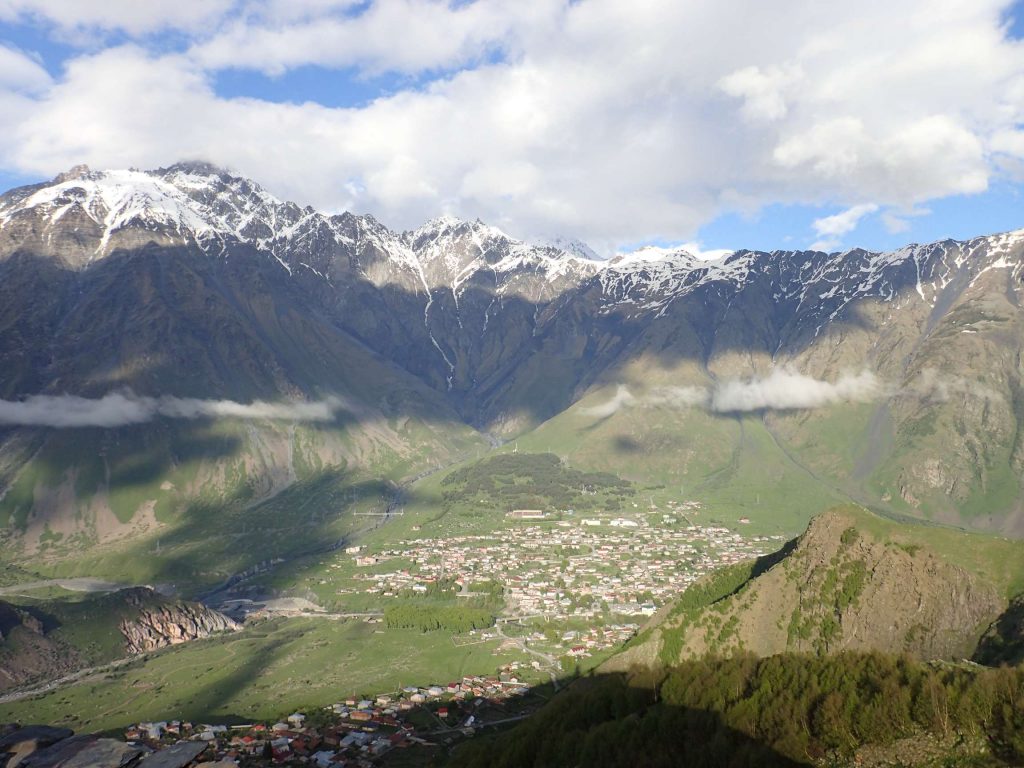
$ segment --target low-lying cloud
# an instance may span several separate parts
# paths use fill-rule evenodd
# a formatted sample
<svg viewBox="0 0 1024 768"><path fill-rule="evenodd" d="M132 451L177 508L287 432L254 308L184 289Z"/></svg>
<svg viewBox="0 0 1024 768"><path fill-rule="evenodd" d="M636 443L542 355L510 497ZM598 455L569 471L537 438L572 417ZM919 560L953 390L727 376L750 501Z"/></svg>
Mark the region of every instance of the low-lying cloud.
<svg viewBox="0 0 1024 768"><path fill-rule="evenodd" d="M729 380L710 387L691 386L657 387L641 397L634 396L625 386L620 386L611 399L599 405L583 409L584 414L605 418L627 406L682 408L696 407L718 413L728 413L764 410L788 410L811 409L842 402L869 402L880 398L887 392L886 388L874 373L868 370L855 374L844 374L834 382L823 381L786 369L777 369L765 377L759 378Z"/></svg>
<svg viewBox="0 0 1024 768"><path fill-rule="evenodd" d="M340 400L333 397L311 402L274 402L256 401L247 404L228 400L215 400L169 397L144 397L126 393L112 393L97 399L68 395L35 395L20 401L0 401L0 424L8 425L64 428L87 427L102 427L111 428L147 422L160 417L182 419L224 418L315 422L330 421L343 406Z"/></svg>
<svg viewBox="0 0 1024 768"><path fill-rule="evenodd" d="M634 405L639 401L630 393L625 385L620 385L615 393L610 400L598 405L581 409L582 413L599 418L607 418L620 410L624 407Z"/></svg>
<svg viewBox="0 0 1024 768"><path fill-rule="evenodd" d="M957 395L976 397L992 401L1003 401L1003 396L998 392L980 381L973 381L961 376L943 374L931 368L924 368L913 384L911 391L923 399L935 402L947 402Z"/></svg>
<svg viewBox="0 0 1024 768"><path fill-rule="evenodd" d="M902 386L888 384L869 370L843 374L833 382L819 380L786 368L780 368L763 377L725 380L711 387L693 386L671 386L655 387L641 396L634 395L622 384L607 402L581 409L585 415L606 418L627 407L664 407L678 409L697 407L715 413L736 413L769 410L785 411L814 409L840 403L866 403L899 396L934 402L946 402L956 397L1003 401L1003 395L982 382L926 368Z"/></svg>
<svg viewBox="0 0 1024 768"><path fill-rule="evenodd" d="M737 380L725 382L712 391L711 410L718 412L740 412L762 410L791 410L816 408L841 402L867 402L878 398L884 392L881 382L871 371L865 370L855 375L842 375L834 383L820 380L795 372L777 369L764 378L745 381Z"/></svg>

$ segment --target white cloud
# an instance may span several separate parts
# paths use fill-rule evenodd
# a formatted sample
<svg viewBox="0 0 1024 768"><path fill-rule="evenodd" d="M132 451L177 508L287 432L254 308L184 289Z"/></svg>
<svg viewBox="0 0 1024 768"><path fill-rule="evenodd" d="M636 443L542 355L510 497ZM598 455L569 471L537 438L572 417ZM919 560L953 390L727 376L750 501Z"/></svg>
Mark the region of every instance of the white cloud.
<svg viewBox="0 0 1024 768"><path fill-rule="evenodd" d="M0 44L0 89L4 90L27 93L38 93L53 85L50 76L38 62L24 53Z"/></svg>
<svg viewBox="0 0 1024 768"><path fill-rule="evenodd" d="M327 209L371 212L393 227L415 226L441 211L483 219L523 238L553 232L580 237L609 251L625 243L657 239L674 242L692 239L698 227L726 210L754 211L768 203L830 203L855 207L868 199L881 210L903 210L935 197L984 190L1003 157L1023 153L1016 126L1024 122L1024 47L1006 38L1002 23L1008 0L868 1L854 5L796 0L782 13L765 2L725 6L656 0L628 6L614 0L448 3L419 0L380 0L365 8L328 0L254 2L197 13L195 1L114 4L0 0L0 18L36 13L67 30L107 25L137 35L164 28L184 29L191 42L175 54L149 41L85 54L69 61L58 83L37 79L34 97L19 91L2 123L5 138L0 163L17 172L50 176L81 161L97 167L156 167L184 157L204 157L256 178L281 196ZM214 76L222 68L241 67L276 73L308 64L378 73L452 72L424 86L421 78L393 79L394 93L357 108L283 104L217 95ZM0 81L0 107L11 97L12 87ZM346 88L325 73L324 89ZM837 241L839 234L821 234L819 242Z"/></svg>
<svg viewBox="0 0 1024 768"><path fill-rule="evenodd" d="M306 13L282 25L280 9L272 9L270 19L240 18L218 34L196 46L190 54L204 66L213 68L244 67L274 75L308 63L336 67L358 66L371 73L390 71L412 73L454 66L475 60L490 51L512 47L527 33L556 24L563 4L557 0L533 0L528 3L509 3L498 0L483 0L454 6L429 0L382 0L355 14L324 15Z"/></svg>
<svg viewBox="0 0 1024 768"><path fill-rule="evenodd" d="M842 403L868 403L894 398L909 398L926 403L944 403L952 400L973 398L996 402L1005 402L1004 395L981 381L926 368L900 386L885 382L867 367L858 373L843 373L834 381L820 380L786 367L772 369L769 375L726 379L711 386L661 386L652 388L640 395L633 395L625 385L619 385L614 395L603 403L581 409L582 414L599 418L606 418L628 408L666 408L676 410L699 408L710 412L727 414L760 411L812 410Z"/></svg>
<svg viewBox="0 0 1024 768"><path fill-rule="evenodd" d="M692 386L665 386L652 389L644 398L643 404L653 406L663 406L672 408L683 409L696 406L703 407L708 407L710 403L710 391L702 387Z"/></svg>
<svg viewBox="0 0 1024 768"><path fill-rule="evenodd" d="M870 202L853 206L836 214L814 220L812 226L819 239L810 246L812 250L831 251L839 247L842 236L855 230L862 218L877 211L879 206Z"/></svg>
<svg viewBox="0 0 1024 768"><path fill-rule="evenodd" d="M247 404L226 400L208 400L168 397L138 397L131 394L113 393L97 399L63 395L56 396L42 395L31 396L21 401L0 401L0 424L65 428L96 427L111 428L146 422L161 417L180 419L221 418L299 421L330 421L342 407L341 401L333 398L313 402L275 403L259 401Z"/></svg>
<svg viewBox="0 0 1024 768"><path fill-rule="evenodd" d="M840 236L855 230L861 218L878 210L878 205L868 203L854 206L834 215L817 219L813 223L813 227L819 236Z"/></svg>
<svg viewBox="0 0 1024 768"><path fill-rule="evenodd" d="M608 400L596 406L587 407L580 409L583 414L600 418L607 418L623 408L636 404L637 400L629 392L627 386L621 385L617 388L616 393Z"/></svg>
<svg viewBox="0 0 1024 768"><path fill-rule="evenodd" d="M78 34L91 31L122 31L135 36L169 29L197 31L207 28L211 22L222 17L233 4L232 0L111 0L92 1L87 0L0 0L0 20L19 21L37 20L54 26L64 34Z"/></svg>
<svg viewBox="0 0 1024 768"><path fill-rule="evenodd" d="M902 393L920 398L927 401L940 402L946 402L952 399L955 394L963 397L973 397L993 401L1004 401L1003 396L997 391L980 381L967 379L961 376L945 373L929 368L924 368L916 378L912 380Z"/></svg>
<svg viewBox="0 0 1024 768"><path fill-rule="evenodd" d="M744 380L727 381L716 388L711 397L711 410L718 412L740 412L771 409L778 410L811 409L842 402L867 402L877 399L884 391L881 382L871 371L865 370L856 375L846 374L841 376L834 382L822 381L796 372L783 369L775 369L767 377Z"/></svg>
<svg viewBox="0 0 1024 768"><path fill-rule="evenodd" d="M770 121L784 118L788 111L785 91L798 83L804 74L797 67L773 68L763 72L758 66L749 66L731 73L720 80L719 85L725 93L743 100L742 112L748 119Z"/></svg>
<svg viewBox="0 0 1024 768"><path fill-rule="evenodd" d="M929 215L931 210L920 207L907 207L888 211L881 213L881 220L887 231L894 234L904 232L909 230L911 225L908 219L912 217L917 217Z"/></svg>
<svg viewBox="0 0 1024 768"><path fill-rule="evenodd" d="M596 406L580 409L583 414L600 418L606 418L627 407L663 407L677 409L697 407L718 413L729 413L765 410L788 410L813 409L844 402L870 402L892 393L872 371L866 369L856 374L843 374L834 382L821 380L784 368L773 369L768 376L745 379L730 379L716 383L713 387L685 386L656 387L641 396L635 396L622 384L610 399ZM929 393L935 390L934 379L928 379ZM943 379L946 393L951 385Z"/></svg>
<svg viewBox="0 0 1024 768"><path fill-rule="evenodd" d="M842 403L869 403L893 397L905 397L927 402L947 402L957 397L1001 401L1005 400L1002 394L982 382L927 368L901 386L886 383L866 367L858 373L844 373L834 381L820 380L786 367L774 368L767 376L725 379L710 386L657 386L640 395L633 395L625 385L620 385L610 399L597 405L580 409L582 414L603 419L627 408L667 408L681 410L697 407L715 413L738 413L756 411L810 410Z"/></svg>

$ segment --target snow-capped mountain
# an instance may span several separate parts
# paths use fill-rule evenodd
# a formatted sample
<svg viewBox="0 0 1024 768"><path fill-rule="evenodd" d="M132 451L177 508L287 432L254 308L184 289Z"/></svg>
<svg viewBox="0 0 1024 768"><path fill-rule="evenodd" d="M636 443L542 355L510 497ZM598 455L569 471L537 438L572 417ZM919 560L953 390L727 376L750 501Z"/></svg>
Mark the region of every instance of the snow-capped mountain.
<svg viewBox="0 0 1024 768"><path fill-rule="evenodd" d="M167 244L189 244L211 255L224 255L231 246L250 245L273 257L288 273L304 268L325 277L333 254L340 249L362 256L354 264L378 284L403 280L400 273L407 272L427 290L444 285L454 291L481 270L491 273L496 282L529 274L553 283L595 273L598 262L552 246L530 246L480 222L466 222L450 217L440 217L411 232L395 234L369 216L331 215L278 199L256 183L204 163L184 163L152 171L127 170L93 171L82 165L57 177L53 182L14 190L0 197L0 238L6 251L25 246L66 259L70 266L83 267L121 248L132 247L147 239ZM73 245L61 236L74 233Z"/></svg>
<svg viewBox="0 0 1024 768"><path fill-rule="evenodd" d="M141 393L246 399L321 395L343 389L381 413L408 410L408 402L431 403L421 417L447 409L472 426L513 435L569 409L594 386L631 380L635 386L699 386L788 366L821 380L866 368L883 383L884 401L868 416L875 454L856 456L859 477L875 477L887 467L900 467L899 477L885 479L887 492L914 508L935 493L966 499L1020 477L1024 466L1024 428L1017 430L1024 352L1024 231L902 248L891 252L738 251L710 262L682 249L644 248L603 261L571 241L531 245L482 222L440 217L408 232L394 232L371 216L325 213L280 200L253 182L207 165L181 164L154 171L72 171L44 184L13 190L0 197L0 392L7 400L45 391L93 395L128 386ZM930 429L941 435L957 458L935 467L919 446ZM934 371L962 371L936 385ZM928 398L909 395L931 381Z"/></svg>
<svg viewBox="0 0 1024 768"><path fill-rule="evenodd" d="M1008 268L1019 274L1019 260L1013 258L1022 233L906 247L889 253L872 253L856 249L840 253L788 251L738 251L720 260L705 261L682 249L645 247L603 261L583 242L560 237L531 245L484 223L442 216L404 233L393 232L372 217L349 214L331 215L278 199L256 183L205 163L180 163L165 169L92 171L81 165L47 183L13 190L0 197L0 256L20 250L55 256L74 268L84 268L120 249L132 249L146 243L193 246L210 256L225 255L234 247L250 246L272 258L289 274L305 271L328 281L353 270L377 286L394 285L427 295L439 290L449 294L457 311L460 296L474 285L487 284L496 296L520 295L543 304L594 279L600 284L603 297L601 313L659 314L672 302L709 286L734 290L753 280L773 280L773 300L793 305L794 312L815 307L833 319L844 306L859 299L899 300L912 270L916 296L933 304L957 276L971 280L987 270Z"/></svg>
<svg viewBox="0 0 1024 768"><path fill-rule="evenodd" d="M920 299L933 307L950 285L968 286L989 270L1007 269L1014 280L1019 280L1022 268L1020 247L1024 240L1024 229L963 242L947 241L923 245L910 245L894 251L881 253L855 249L831 254L815 251L736 252L718 261L702 261L684 250L645 249L613 258L598 276L605 298L604 313L627 306L632 313L662 313L669 304L705 287L733 292L753 282L771 282L773 300L796 314L807 312L824 319L816 328L819 332L825 322L836 319L847 306L859 300L875 299L899 304Z"/></svg>

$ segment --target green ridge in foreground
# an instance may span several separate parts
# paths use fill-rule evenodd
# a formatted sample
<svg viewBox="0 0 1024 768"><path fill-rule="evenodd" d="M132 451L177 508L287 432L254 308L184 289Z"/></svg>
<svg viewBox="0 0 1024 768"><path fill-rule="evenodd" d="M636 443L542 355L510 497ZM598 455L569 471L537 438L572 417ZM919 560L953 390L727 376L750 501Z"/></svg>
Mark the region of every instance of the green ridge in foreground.
<svg viewBox="0 0 1024 768"><path fill-rule="evenodd" d="M874 653L846 653L825 658L792 653L758 660L750 656L685 662L656 677L648 673L602 675L581 679L527 721L507 733L476 740L458 749L451 764L460 768L526 768L530 766L588 766L592 768L631 768L635 766L861 766L869 756L879 765L927 766L1011 766L1024 761L1024 668L987 669L922 663L903 657Z"/></svg>

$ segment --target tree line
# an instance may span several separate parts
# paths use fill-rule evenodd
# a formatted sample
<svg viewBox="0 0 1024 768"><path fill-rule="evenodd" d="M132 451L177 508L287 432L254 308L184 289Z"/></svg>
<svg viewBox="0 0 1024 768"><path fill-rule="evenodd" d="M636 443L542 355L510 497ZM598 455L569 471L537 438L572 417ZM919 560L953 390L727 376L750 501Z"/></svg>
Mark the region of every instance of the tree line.
<svg viewBox="0 0 1024 768"><path fill-rule="evenodd" d="M384 612L385 623L388 628L417 629L423 632L443 630L459 633L492 626L496 620L493 612L485 608L461 606L427 605L418 605L411 603L402 603L387 607Z"/></svg>

